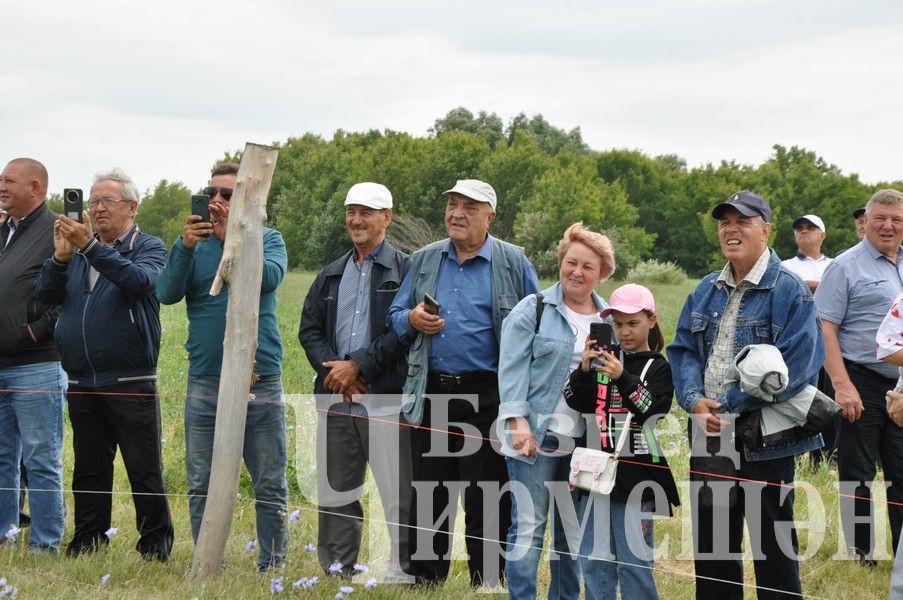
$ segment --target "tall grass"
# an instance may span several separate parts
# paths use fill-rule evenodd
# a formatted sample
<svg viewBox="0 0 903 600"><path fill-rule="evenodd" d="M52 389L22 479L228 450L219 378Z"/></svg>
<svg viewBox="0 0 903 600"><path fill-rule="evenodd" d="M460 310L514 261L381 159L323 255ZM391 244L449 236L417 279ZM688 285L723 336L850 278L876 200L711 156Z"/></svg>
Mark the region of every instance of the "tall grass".
<svg viewBox="0 0 903 600"><path fill-rule="evenodd" d="M133 549L137 540L128 482L121 461L117 458L113 503L113 525L120 529L105 551L76 559L26 554L25 544L0 546L0 575L19 588L19 598L270 598L270 577L256 574L255 555L247 553L245 543L256 538L250 481L244 469L223 575L204 585L187 580L193 553L187 506L184 464L183 413L187 360L183 345L188 332L183 305L162 307L163 339L159 367L165 475L177 535L171 563L164 564L143 561ZM285 347L283 382L288 395L290 510L300 510L300 519L292 523L289 554L284 573L284 595L333 599L342 583L325 578L314 554L304 547L316 543L317 516L315 506L303 495L313 480L313 409L299 397L311 392L313 375L297 340L301 304L314 275L308 273L290 273L279 291L278 314ZM798 463L797 478L809 482L816 492L797 492L796 513L799 524L811 518L813 531L800 531L803 552L824 530L824 540L813 557L804 561L801 568L805 595L826 598L886 598L891 564L885 560L873 572L846 560L838 560L837 469L824 465L813 472L805 459ZM664 554L656 562L656 579L663 599L694 598L686 498L673 517L656 521L656 539ZM362 582L353 582L353 598L483 598L469 587L465 564L456 560L449 582L434 590L414 590L385 585L364 592ZM689 448L684 438L685 415L675 406L672 419L659 428L664 450L679 482L686 481ZM681 284L653 286L666 339L671 339L681 306L695 281ZM375 516L373 526L365 528L363 564L377 564L386 557L368 554L368 540L383 530ZM64 450L66 490L70 490L72 469L71 430L67 420ZM316 575L323 581L312 590L292 591L291 581ZM886 513L881 502L875 504L880 538L887 540ZM67 492L67 536L72 533L72 494ZM606 298L620 282L605 282L599 290ZM547 564L540 566L540 586L548 586ZM747 580L752 583L751 563L746 564ZM109 584L101 586L101 577L110 573ZM461 557L461 535L455 541ZM806 498L817 499L810 510ZM884 498L878 485L877 497ZM371 508L370 514L382 515Z"/></svg>

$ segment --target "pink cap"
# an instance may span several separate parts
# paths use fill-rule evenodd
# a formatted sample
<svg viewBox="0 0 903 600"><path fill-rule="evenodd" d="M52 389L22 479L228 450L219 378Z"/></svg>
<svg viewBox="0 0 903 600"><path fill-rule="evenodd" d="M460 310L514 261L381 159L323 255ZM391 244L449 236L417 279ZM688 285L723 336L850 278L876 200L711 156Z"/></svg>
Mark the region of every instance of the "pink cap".
<svg viewBox="0 0 903 600"><path fill-rule="evenodd" d="M613 291L610 297L610 303L608 307L601 312L602 318L607 317L614 311L621 312L627 314L634 314L644 310L655 313L655 302L652 292L647 288L641 285L635 284L626 284Z"/></svg>

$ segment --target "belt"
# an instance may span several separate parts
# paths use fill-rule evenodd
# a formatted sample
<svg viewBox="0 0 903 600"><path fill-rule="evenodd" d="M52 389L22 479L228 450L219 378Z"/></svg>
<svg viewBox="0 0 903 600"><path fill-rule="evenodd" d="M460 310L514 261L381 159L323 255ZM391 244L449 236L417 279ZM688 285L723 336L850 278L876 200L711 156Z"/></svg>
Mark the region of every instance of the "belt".
<svg viewBox="0 0 903 600"><path fill-rule="evenodd" d="M437 373L429 373L427 379L428 385L449 388L468 385L489 381L494 381L497 377L496 372L474 372L470 373L457 374Z"/></svg>

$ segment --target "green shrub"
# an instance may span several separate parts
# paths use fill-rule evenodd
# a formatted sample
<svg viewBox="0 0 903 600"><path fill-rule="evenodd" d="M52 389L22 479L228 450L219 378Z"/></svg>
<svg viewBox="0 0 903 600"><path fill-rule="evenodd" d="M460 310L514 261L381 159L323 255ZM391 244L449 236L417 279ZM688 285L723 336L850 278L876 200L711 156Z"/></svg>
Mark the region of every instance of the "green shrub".
<svg viewBox="0 0 903 600"><path fill-rule="evenodd" d="M660 262L654 259L650 259L639 263L629 270L626 277L626 281L640 283L663 284L680 284L687 280L687 274L676 264L672 262Z"/></svg>

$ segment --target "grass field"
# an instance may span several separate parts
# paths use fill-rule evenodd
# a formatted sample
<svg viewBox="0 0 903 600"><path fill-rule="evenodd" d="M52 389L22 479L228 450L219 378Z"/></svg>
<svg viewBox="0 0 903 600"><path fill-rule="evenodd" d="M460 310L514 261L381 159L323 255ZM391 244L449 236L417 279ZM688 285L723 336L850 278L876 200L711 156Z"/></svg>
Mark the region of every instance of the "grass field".
<svg viewBox="0 0 903 600"><path fill-rule="evenodd" d="M72 560L61 557L26 555L23 544L0 547L0 575L19 590L19 598L263 598L271 596L271 577L255 573L255 555L246 552L246 542L255 539L254 514L248 477L243 473L223 575L204 585L187 581L193 552L187 509L182 416L187 362L183 344L188 333L183 305L162 307L163 337L159 371L163 428L165 477L177 535L172 561L166 565L144 562L133 549L137 540L134 513L124 469L117 458L113 526L119 529L106 551ZM281 595L311 598L334 598L343 583L322 576L314 553L307 552L305 545L316 542L316 510L303 493L314 479L312 455L315 413L303 396L312 392L312 372L297 341L300 308L313 274L292 272L280 288L278 310L285 348L284 385L288 396L290 511L300 510L300 518L291 524L291 539ZM891 564L884 560L874 572L839 558L844 555L838 539L837 470L824 466L814 472L801 460L796 478L805 483L796 496L797 517L804 560L801 567L804 591L808 598L886 598ZM689 520L680 508L673 517L656 521L656 540L663 553L656 562L656 577L662 599L694 598L693 571ZM456 561L451 578L443 587L429 591L382 585L365 592L362 580L353 582L353 598L482 598L469 587L465 564ZM685 416L675 407L670 418L658 427L664 450L679 482L686 482L689 449L685 437ZM653 287L667 340L671 339L678 313L693 282L678 285ZM66 488L71 488L72 452L68 421L64 449ZM879 540L890 548L883 502L876 503ZM292 581L317 575L322 581L311 590L292 590ZM365 529L365 549L370 536L379 536L383 527L375 522ZM72 531L72 493L67 493L67 537ZM385 556L370 556L365 550L360 562L377 566ZM548 565L540 565L540 584L548 585ZM602 284L600 291L606 298L617 283ZM882 487L876 484L876 497L883 501ZM752 582L752 566L747 564L747 580ZM101 578L109 573L108 584L102 585ZM455 543L461 557L459 535Z"/></svg>

